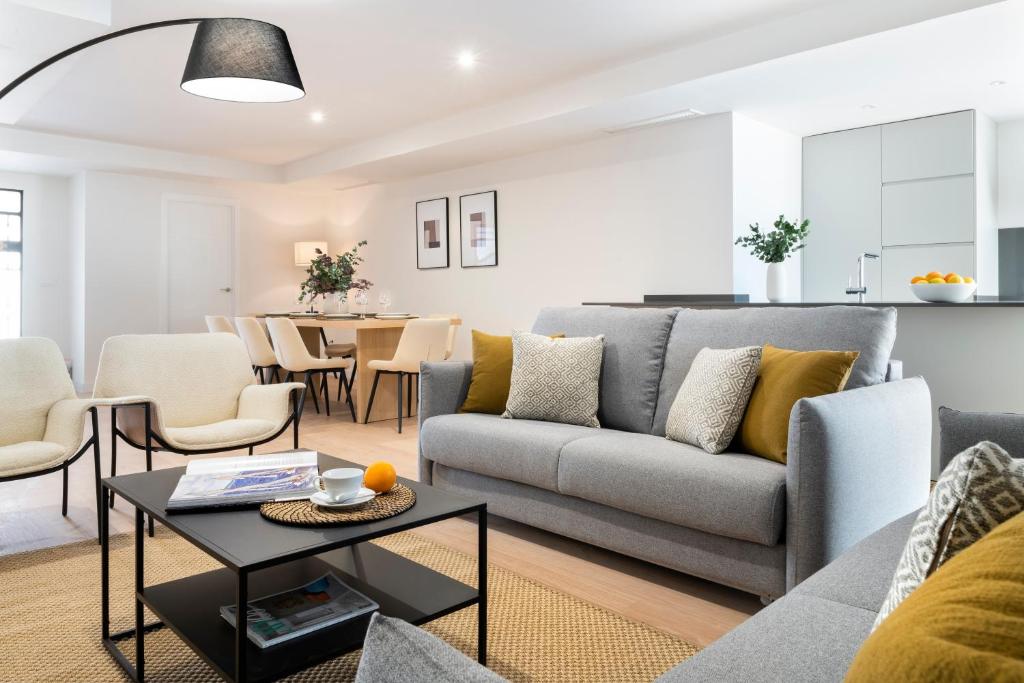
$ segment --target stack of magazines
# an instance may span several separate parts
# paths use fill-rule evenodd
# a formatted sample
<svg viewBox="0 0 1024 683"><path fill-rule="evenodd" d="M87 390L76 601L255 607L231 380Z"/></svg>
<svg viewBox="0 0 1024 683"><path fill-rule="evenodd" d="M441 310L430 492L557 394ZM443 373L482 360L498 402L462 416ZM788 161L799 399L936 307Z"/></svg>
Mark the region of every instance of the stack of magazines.
<svg viewBox="0 0 1024 683"><path fill-rule="evenodd" d="M201 508L246 505L274 501L304 499L317 492L318 458L316 451L298 451L276 454L208 459L189 462L167 504L169 512Z"/></svg>
<svg viewBox="0 0 1024 683"><path fill-rule="evenodd" d="M343 583L333 573L324 575L302 586L258 599L247 604L247 630L249 639L260 647L265 648L356 617L378 609L378 604ZM227 605L220 608L221 616L235 627L236 605Z"/></svg>

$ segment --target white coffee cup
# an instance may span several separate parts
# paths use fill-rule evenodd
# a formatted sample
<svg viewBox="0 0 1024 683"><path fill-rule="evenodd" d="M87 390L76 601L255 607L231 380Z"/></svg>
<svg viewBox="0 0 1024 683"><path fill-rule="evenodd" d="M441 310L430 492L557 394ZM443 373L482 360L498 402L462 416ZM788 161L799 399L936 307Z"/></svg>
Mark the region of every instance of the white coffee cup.
<svg viewBox="0 0 1024 683"><path fill-rule="evenodd" d="M355 496L361 488L364 476L364 470L356 468L336 468L323 472L318 478L318 483L322 484L328 498L335 502L340 502Z"/></svg>

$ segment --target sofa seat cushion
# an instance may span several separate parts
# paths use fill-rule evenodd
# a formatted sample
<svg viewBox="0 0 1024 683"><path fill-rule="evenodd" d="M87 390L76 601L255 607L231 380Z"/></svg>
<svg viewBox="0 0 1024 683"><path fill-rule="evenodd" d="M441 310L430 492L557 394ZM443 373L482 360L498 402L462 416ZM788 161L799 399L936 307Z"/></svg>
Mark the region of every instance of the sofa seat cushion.
<svg viewBox="0 0 1024 683"><path fill-rule="evenodd" d="M466 413L431 417L423 423L420 435L421 451L424 458L449 467L507 480L514 481L558 492L558 463L560 452L567 443L602 432L594 428L531 420L505 419L494 415Z"/></svg>
<svg viewBox="0 0 1024 683"><path fill-rule="evenodd" d="M224 447L239 444L248 444L271 436L280 428L280 424L264 419L230 419L203 425L184 427L163 428L163 435L170 445L187 449L192 448L196 449L210 447Z"/></svg>
<svg viewBox="0 0 1024 683"><path fill-rule="evenodd" d="M59 444L41 441L27 441L0 447L0 476L13 476L47 469L63 462L67 453L67 449Z"/></svg>
<svg viewBox="0 0 1024 683"><path fill-rule="evenodd" d="M748 683L754 681L766 681L792 683L816 683L842 681L851 662L871 628L876 613L809 595L789 594L758 613L699 653L657 679L657 683L705 682L726 683Z"/></svg>
<svg viewBox="0 0 1024 683"><path fill-rule="evenodd" d="M769 546L779 543L784 523L786 469L784 465L746 454L726 453L711 455L696 447L649 435L603 430L598 434L573 440L564 445L558 463L558 490L562 493L685 527Z"/></svg>

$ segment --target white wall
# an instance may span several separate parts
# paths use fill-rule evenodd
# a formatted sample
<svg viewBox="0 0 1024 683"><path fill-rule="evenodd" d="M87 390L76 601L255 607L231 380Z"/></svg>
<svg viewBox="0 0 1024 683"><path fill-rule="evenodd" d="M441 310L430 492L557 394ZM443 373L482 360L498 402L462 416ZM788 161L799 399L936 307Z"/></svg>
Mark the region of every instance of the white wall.
<svg viewBox="0 0 1024 683"><path fill-rule="evenodd" d="M70 256L69 242L71 213L70 200L70 182L68 177L19 173L0 172L0 188L23 190L22 336L38 336L51 338L57 342L66 357L70 357L71 351L68 295L70 278L68 267Z"/></svg>
<svg viewBox="0 0 1024 683"><path fill-rule="evenodd" d="M733 114L732 156L733 160L733 239L749 234L749 226L757 222L763 230L770 231L775 220L782 213L790 222L800 219L801 203L802 142L800 137L769 126L739 114ZM733 286L730 291L740 294L748 294L752 300L766 300L766 265L753 257L746 248L735 246L733 257ZM784 263L787 300L799 301L801 293L801 265L799 251Z"/></svg>
<svg viewBox="0 0 1024 683"><path fill-rule="evenodd" d="M998 228L1024 227L1024 119L1012 121L1005 121L997 124L998 153Z"/></svg>
<svg viewBox="0 0 1024 683"><path fill-rule="evenodd" d="M210 196L238 201L240 207L237 309L240 314L294 307L303 271L294 266L293 241L325 239L326 199L322 196L302 194L283 188L237 183L217 183L93 172L87 172L82 180L81 198L76 185L76 208L84 211L84 262L82 289L85 296L81 355L85 358L75 379L83 389L91 385L102 343L109 336L127 333L154 333L163 331L159 305L160 239L163 197L168 194Z"/></svg>
<svg viewBox="0 0 1024 683"><path fill-rule="evenodd" d="M384 185L371 186L339 193L334 205L330 238L332 251L347 248L360 239L367 239L366 264L359 273L393 294L393 310L457 312L465 319L455 353L459 358L470 356L469 329L476 328L498 334L530 326L540 306L577 305L584 301L639 301L644 293L719 293L732 291L731 115L725 114L631 132L497 162ZM458 197L466 193L497 190L499 267L467 269L460 268ZM417 271L415 255L415 201L448 196L450 268Z"/></svg>

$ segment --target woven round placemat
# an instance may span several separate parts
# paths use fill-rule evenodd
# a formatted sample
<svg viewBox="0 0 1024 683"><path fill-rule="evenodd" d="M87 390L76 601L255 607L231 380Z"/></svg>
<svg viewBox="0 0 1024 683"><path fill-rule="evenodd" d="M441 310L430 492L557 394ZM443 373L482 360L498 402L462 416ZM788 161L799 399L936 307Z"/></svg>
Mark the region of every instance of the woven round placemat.
<svg viewBox="0 0 1024 683"><path fill-rule="evenodd" d="M333 509L323 508L307 500L265 503L260 506L260 513L264 518L277 523L296 526L330 526L361 523L386 519L397 515L411 508L416 503L416 495L413 490L398 482L390 491L378 495L363 505L347 509Z"/></svg>

